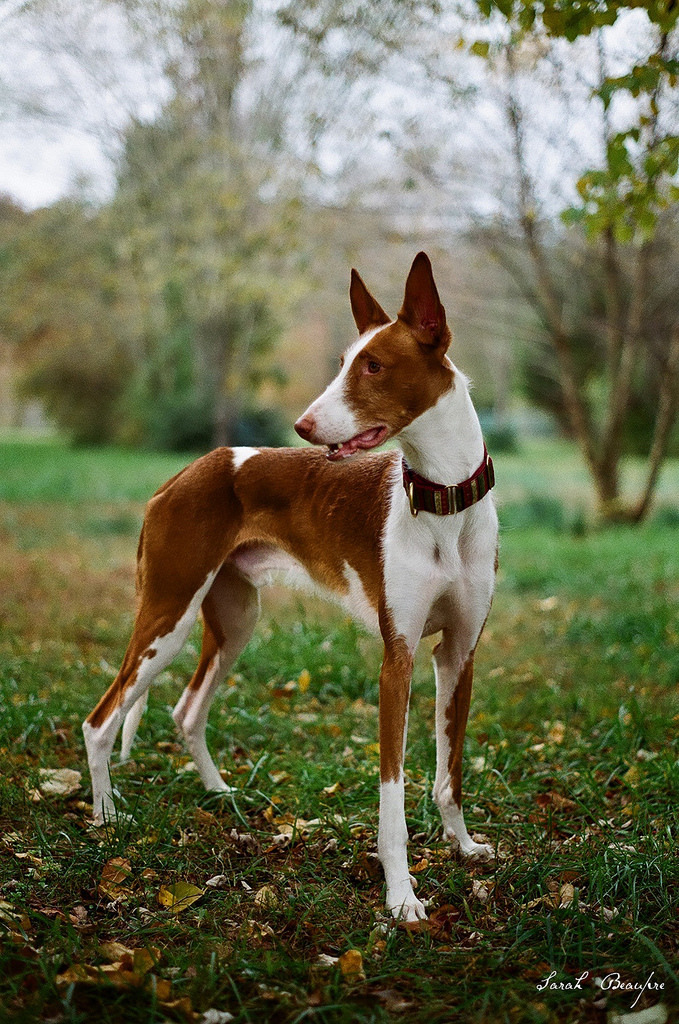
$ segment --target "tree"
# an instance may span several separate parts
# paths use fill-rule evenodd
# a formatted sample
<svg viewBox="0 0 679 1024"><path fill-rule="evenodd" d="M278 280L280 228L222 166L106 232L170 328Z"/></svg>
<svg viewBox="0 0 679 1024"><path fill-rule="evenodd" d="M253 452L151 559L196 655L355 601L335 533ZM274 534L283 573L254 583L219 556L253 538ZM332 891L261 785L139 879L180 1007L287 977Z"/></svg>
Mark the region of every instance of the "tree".
<svg viewBox="0 0 679 1024"><path fill-rule="evenodd" d="M0 333L15 345L19 361L24 368L23 389L42 399L49 414L79 442L94 443L114 438L118 424L118 406L132 367L128 348L120 330L121 319L120 292L112 250L102 232L97 212L83 202L67 200L28 214L8 200L0 202Z"/></svg>
<svg viewBox="0 0 679 1024"><path fill-rule="evenodd" d="M678 6L671 0L643 4L600 0L481 0L460 7L434 0L379 4L379 10L341 0L310 0L285 6L281 17L301 37L315 63L338 70L333 54L349 67L348 89L355 88L356 68L370 71L377 85L401 60L415 69L391 87L400 98L406 80L429 89L419 117L413 109L390 134L410 181L410 200L422 183L432 213L431 190L450 199L446 226L467 227L490 245L512 275L543 328L558 370L558 383L570 431L583 452L604 518L638 521L647 513L676 415L679 333L676 321L663 326L664 335L648 336L650 317L649 282L659 263L659 220L676 206L679 147L676 87L679 65L676 55ZM660 383L643 493L629 504L622 495L619 471L626 426L634 414L636 378L649 375ZM573 314L579 304L572 284L583 277L563 270L572 256L601 271L603 285L594 326L602 341L597 396L589 394L592 375L581 371L582 325ZM632 17L637 45L628 52L615 45ZM466 148L467 170L453 181L451 171ZM483 63L482 73L469 68L470 56ZM571 133L569 121L580 115L578 131ZM408 126L413 120L426 127L414 133ZM558 124L553 114L557 108L564 114Z"/></svg>
<svg viewBox="0 0 679 1024"><path fill-rule="evenodd" d="M567 420L590 469L602 514L606 519L640 521L647 513L675 418L679 377L679 318L665 326L665 337L649 337L647 327L652 299L650 285L660 237L658 229L660 215L679 201L676 179L679 157L676 111L671 94L679 68L674 44L678 13L663 3L648 6L647 46L644 59L614 78L608 73L606 46L601 26L614 23L628 5L540 3L499 4L509 34L494 48L480 48L480 52L500 66L506 118L510 131L515 172L517 222L530 265L530 275L497 246L509 269L520 278L523 290L545 326L557 364ZM598 104L602 159L598 168L586 170L576 180L577 200L560 211L564 223L584 233L581 238L601 272L601 305L598 323L605 349L602 378L603 390L594 402L588 395L578 356L577 331L569 321L568 304L573 277L556 274L555 250L562 252L569 240L556 237L540 193L537 168L531 163L526 108L522 101L522 79L527 74L520 53L529 41L536 43L528 72L534 80L536 66L545 62L556 65L551 37L577 38L595 31L598 77L591 100ZM620 465L626 426L635 412L635 376L648 375L649 360L660 383L645 484L637 501L627 505L621 493ZM614 105L624 91L636 100L623 125Z"/></svg>
<svg viewBox="0 0 679 1024"><path fill-rule="evenodd" d="M151 116L130 108L127 122L116 131L115 186L112 197L84 214L73 212L72 237L80 230L107 255L108 264L90 262L91 285L89 314L80 318L79 267L87 259L68 244L44 259L37 275L29 246L22 252L13 246L15 278L32 291L28 306L41 301L45 312L44 348L35 333L26 385L45 400L56 419L82 439L108 439L175 447L234 441L248 424L258 424L262 441L282 439L274 419L257 409L257 394L264 381L281 381L280 372L272 365L271 350L281 327L271 311L287 298L280 268L291 266L286 249L295 227L295 203L287 197L281 161L265 130L281 112L258 93L248 50L254 12L251 0L185 0L151 5L122 0L93 7L116 10L130 39L142 31L146 50L163 72L165 89ZM99 75L86 37L68 48L84 80L113 81L105 53ZM60 267L59 306L67 309L79 328L54 343L49 281ZM100 300L115 279L116 316L110 323ZM34 0L24 8L28 19L53 11L49 0ZM94 332L103 319L112 331L97 344ZM51 217L47 212L28 216L27 223ZM12 290L14 310L18 310L21 288ZM99 393L101 409L87 399ZM103 406L115 408L115 416L103 415Z"/></svg>

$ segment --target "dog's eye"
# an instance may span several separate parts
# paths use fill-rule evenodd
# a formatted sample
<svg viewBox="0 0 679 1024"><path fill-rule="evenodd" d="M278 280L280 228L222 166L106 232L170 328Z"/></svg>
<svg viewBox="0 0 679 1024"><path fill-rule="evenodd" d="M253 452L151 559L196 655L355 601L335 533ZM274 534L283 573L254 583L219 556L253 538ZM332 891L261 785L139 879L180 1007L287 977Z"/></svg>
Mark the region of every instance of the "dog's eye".
<svg viewBox="0 0 679 1024"><path fill-rule="evenodd" d="M381 369L381 365L376 361L372 360L368 362L367 367L369 373L374 374L378 373Z"/></svg>

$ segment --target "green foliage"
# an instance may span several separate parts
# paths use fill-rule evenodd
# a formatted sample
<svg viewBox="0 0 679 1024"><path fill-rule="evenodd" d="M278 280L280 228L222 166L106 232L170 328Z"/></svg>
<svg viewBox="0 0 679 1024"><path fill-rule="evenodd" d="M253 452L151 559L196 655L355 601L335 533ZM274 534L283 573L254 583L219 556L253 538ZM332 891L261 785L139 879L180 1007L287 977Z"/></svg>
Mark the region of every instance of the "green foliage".
<svg viewBox="0 0 679 1024"><path fill-rule="evenodd" d="M251 4L208 5L199 0L185 0L170 12L154 11L144 28L157 34L158 53L166 53L165 75L172 92L153 121L133 121L123 130L114 195L96 209L72 199L26 215L10 202L0 202L0 331L14 345L25 371L25 391L42 399L54 422L80 443L116 442L183 450L232 441L239 431L260 442L274 442L281 432L259 401L261 386L279 384L282 377L271 356L281 328L272 311L283 303L287 292L277 273L276 258L288 259L287 243L294 226L294 208L269 188L266 202L259 193L276 167L274 150L267 152L248 120L236 107L236 97L249 66L242 39Z"/></svg>
<svg viewBox="0 0 679 1024"><path fill-rule="evenodd" d="M679 166L679 136L667 135L640 148L640 131L637 127L618 133L607 144L606 165L603 169L587 171L575 184L584 205L563 211L562 218L566 224L582 224L593 238L611 229L619 242L645 241L653 237L660 213L670 208L679 198L679 187L673 183Z"/></svg>
<svg viewBox="0 0 679 1024"><path fill-rule="evenodd" d="M254 407L245 407L240 410L239 418L233 423L233 445L281 447L290 443L291 434L290 425L287 419L278 408Z"/></svg>
<svg viewBox="0 0 679 1024"><path fill-rule="evenodd" d="M517 453L520 447L517 433L512 424L502 417L495 414L491 411L480 410L479 417L486 443L491 454Z"/></svg>
<svg viewBox="0 0 679 1024"><path fill-rule="evenodd" d="M498 12L518 36L533 33L538 22L550 37L562 37L571 42L615 23L620 15L631 10L643 8L659 40L644 62L633 65L621 75L606 78L595 93L607 111L616 96L627 93L636 98L644 98L645 104L636 108L631 126L607 139L604 165L589 170L576 182L582 204L563 210L562 217L565 223L582 225L593 238L611 229L619 242L644 241L654 234L660 213L677 203L679 195L676 179L679 160L679 135L660 131L658 101L662 91L673 89L677 83L679 63L670 41L670 34L676 27L679 15L676 4L660 0L649 3L590 0L500 0L477 0L477 7L486 19ZM489 50L486 44L474 44L470 50L479 56L487 58Z"/></svg>
<svg viewBox="0 0 679 1024"><path fill-rule="evenodd" d="M547 495L534 494L526 496L523 501L502 506L500 512L500 520L502 531L525 530L533 528L561 533L566 530L567 514L563 504L559 499Z"/></svg>
<svg viewBox="0 0 679 1024"><path fill-rule="evenodd" d="M78 444L104 444L120 436L120 407L126 379L130 376L131 366L128 352L120 347L101 349L88 343L81 345L74 339L72 343L62 347L41 350L41 354L24 373L20 389L25 397L39 397L50 420Z"/></svg>
<svg viewBox="0 0 679 1024"><path fill-rule="evenodd" d="M25 370L22 385L25 394L41 397L49 416L80 443L100 443L116 436L118 425L118 405L134 362L119 328L120 292L109 238L103 230L99 215L84 203L66 200L28 215L8 201L0 204L0 333L15 346Z"/></svg>
<svg viewBox="0 0 679 1024"><path fill-rule="evenodd" d="M540 338L525 348L520 357L522 391L530 403L550 414L566 436L571 436L571 427L555 354L547 338ZM601 333L588 332L584 326L589 318L592 323L593 313L582 311L582 331L573 330L569 337L569 345L578 377L578 382L587 400L592 419L596 423L602 419L605 411L606 381L606 350ZM655 364L648 358L634 385L623 427L621 450L624 454L647 455L652 441L659 385ZM670 439L669 450L674 455L679 449L679 437L674 435ZM579 297L586 300L584 288Z"/></svg>
<svg viewBox="0 0 679 1024"><path fill-rule="evenodd" d="M551 36L563 37L572 42L601 28L615 24L619 16L627 11L642 7L648 15L649 20L663 31L668 31L676 25L678 15L676 5L666 0L652 0L643 3L638 0L571 0L476 0L477 8L486 19L496 11L509 21L516 21L522 29L532 29L538 20Z"/></svg>

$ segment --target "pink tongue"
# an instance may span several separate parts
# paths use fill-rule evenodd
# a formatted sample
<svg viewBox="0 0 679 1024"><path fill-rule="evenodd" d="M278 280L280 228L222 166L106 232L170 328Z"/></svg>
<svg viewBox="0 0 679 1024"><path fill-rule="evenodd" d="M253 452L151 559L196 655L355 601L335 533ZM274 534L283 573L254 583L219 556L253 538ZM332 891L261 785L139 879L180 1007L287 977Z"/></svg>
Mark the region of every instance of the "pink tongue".
<svg viewBox="0 0 679 1024"><path fill-rule="evenodd" d="M378 427L366 431L343 443L339 447L334 453L335 458L341 458L346 457L363 448L370 448L380 433L382 428Z"/></svg>
<svg viewBox="0 0 679 1024"><path fill-rule="evenodd" d="M355 452L361 449L369 449L380 443L380 439L385 432L384 427L371 427L371 430L364 430L363 434L357 434L335 447L331 444L328 454L328 458L333 462L339 459L346 459Z"/></svg>

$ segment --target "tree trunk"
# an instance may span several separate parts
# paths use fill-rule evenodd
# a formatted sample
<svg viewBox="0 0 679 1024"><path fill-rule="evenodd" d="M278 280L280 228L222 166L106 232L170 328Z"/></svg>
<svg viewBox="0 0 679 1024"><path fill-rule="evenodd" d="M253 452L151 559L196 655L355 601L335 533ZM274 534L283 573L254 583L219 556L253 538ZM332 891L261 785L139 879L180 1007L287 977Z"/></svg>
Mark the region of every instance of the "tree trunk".
<svg viewBox="0 0 679 1024"><path fill-rule="evenodd" d="M679 394L679 325L673 330L667 362L662 379L652 445L649 456L646 485L638 502L632 512L632 521L639 523L645 518L649 510L661 466L666 454L671 432L676 419Z"/></svg>

